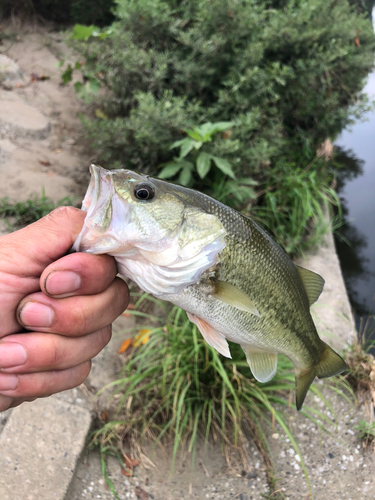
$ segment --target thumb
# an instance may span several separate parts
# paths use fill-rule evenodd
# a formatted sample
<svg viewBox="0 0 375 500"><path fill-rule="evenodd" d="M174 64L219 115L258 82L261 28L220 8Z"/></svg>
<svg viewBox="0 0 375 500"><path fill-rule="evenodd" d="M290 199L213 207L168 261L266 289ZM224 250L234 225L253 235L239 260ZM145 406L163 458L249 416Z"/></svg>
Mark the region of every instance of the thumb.
<svg viewBox="0 0 375 500"><path fill-rule="evenodd" d="M7 272L14 275L39 277L46 266L66 254L73 244L82 227L86 213L76 208L63 206L56 209L46 216L34 223L20 230L3 237L1 253L7 255Z"/></svg>

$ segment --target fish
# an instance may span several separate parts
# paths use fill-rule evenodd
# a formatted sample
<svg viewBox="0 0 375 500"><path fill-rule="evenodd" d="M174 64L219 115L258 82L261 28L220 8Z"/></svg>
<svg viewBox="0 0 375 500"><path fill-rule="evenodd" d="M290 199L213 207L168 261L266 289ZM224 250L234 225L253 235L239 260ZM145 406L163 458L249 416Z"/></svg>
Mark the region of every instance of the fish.
<svg viewBox="0 0 375 500"><path fill-rule="evenodd" d="M310 306L318 299L325 283L321 276L295 264L265 230L248 217L201 192L129 170L107 170L96 165L90 165L91 180L81 207L87 212L82 229L73 246L74 251L95 254L109 254L115 258L120 275L131 279L143 290L160 299L166 300L185 310L191 322L196 325L206 342L226 358L231 358L228 340L242 347L254 378L262 383L270 381L276 373L278 354L286 355L294 364L296 391L296 409L301 409L308 390L315 377L324 378L336 375L348 368L340 355L320 339L310 313Z"/></svg>

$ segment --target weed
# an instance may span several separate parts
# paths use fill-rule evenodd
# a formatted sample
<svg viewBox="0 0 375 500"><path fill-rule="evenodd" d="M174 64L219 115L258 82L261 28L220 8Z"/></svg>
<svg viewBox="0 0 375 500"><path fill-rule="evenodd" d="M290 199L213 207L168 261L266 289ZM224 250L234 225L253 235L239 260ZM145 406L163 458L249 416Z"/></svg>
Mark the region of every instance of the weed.
<svg viewBox="0 0 375 500"><path fill-rule="evenodd" d="M362 419L359 424L360 425L354 426L358 431L359 437L362 440L364 448L367 448L370 444L374 442L375 438L375 422L369 423Z"/></svg>
<svg viewBox="0 0 375 500"><path fill-rule="evenodd" d="M110 446L117 447L123 456L125 443L140 442L146 437L160 445L164 442L172 443L172 470L179 450L187 452L194 464L198 437L221 443L229 468L247 467L247 450L245 445L248 437L252 438L262 455L271 492L277 495L276 478L270 450L264 428L278 424L286 434L300 459L307 483L309 484L305 465L297 444L287 425L280 407L291 405L289 396L294 389L294 379L293 366L287 358L280 356L278 373L272 381L261 385L254 380L242 350L236 343L231 345L233 360L222 357L204 341L195 326L188 319L185 312L174 306L160 326L155 326L161 320L151 314L139 313L149 322L145 327L151 330L149 341L127 355L122 376L110 385L116 398L116 407L109 422L94 433L93 443L101 448ZM305 406L303 413L328 433L327 427L332 425L332 421L318 410ZM333 410L314 384L311 388L317 396L323 400L333 414ZM160 301L153 299L160 306Z"/></svg>
<svg viewBox="0 0 375 500"><path fill-rule="evenodd" d="M56 207L64 205L71 205L72 201L68 196L60 200L55 204L51 199L45 196L44 190L42 190L42 196L34 195L25 201L15 202L11 202L8 197L0 199L0 218L4 218L10 231L36 221L49 213ZM11 221L7 220L11 217Z"/></svg>

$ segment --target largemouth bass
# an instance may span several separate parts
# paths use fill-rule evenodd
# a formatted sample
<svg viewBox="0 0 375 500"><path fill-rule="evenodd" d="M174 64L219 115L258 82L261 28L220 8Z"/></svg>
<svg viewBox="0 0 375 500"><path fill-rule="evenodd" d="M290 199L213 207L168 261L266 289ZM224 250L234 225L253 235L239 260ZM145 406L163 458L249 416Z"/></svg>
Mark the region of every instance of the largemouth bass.
<svg viewBox="0 0 375 500"><path fill-rule="evenodd" d="M83 228L73 247L76 251L112 255L116 260L120 274L133 280L143 290L183 308L209 344L224 356L231 358L228 340L241 345L253 375L260 382L268 382L276 374L278 352L285 355L293 362L295 369L297 410L301 408L307 392L315 376L323 378L338 374L347 368L345 361L319 338L310 313L310 305L316 301L323 289L324 281L319 275L295 265L273 239L251 219L200 192L127 170L106 170L93 164L90 169L92 178L82 206L87 213Z"/></svg>

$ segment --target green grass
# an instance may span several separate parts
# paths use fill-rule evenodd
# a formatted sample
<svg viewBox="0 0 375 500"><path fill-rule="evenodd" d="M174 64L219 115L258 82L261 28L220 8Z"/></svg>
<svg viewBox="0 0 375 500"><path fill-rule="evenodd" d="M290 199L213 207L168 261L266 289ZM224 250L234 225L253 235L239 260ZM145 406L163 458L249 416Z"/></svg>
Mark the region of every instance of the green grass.
<svg viewBox="0 0 375 500"><path fill-rule="evenodd" d="M46 215L59 206L72 204L72 200L68 197L59 200L56 204L49 198L45 196L44 190L42 190L42 196L34 195L25 201L11 202L8 197L0 199L0 218L3 218L11 231L20 227L25 226L34 222Z"/></svg>
<svg viewBox="0 0 375 500"><path fill-rule="evenodd" d="M116 398L117 407L110 420L95 432L93 442L101 448L105 447L122 449L122 444L129 436L133 440L152 439L156 444L169 443L172 447L172 470L179 450L188 451L194 464L198 439L205 441L212 440L221 443L229 466L246 468L246 453L245 444L248 437L252 438L262 455L271 493L276 492L276 477L265 429L278 423L299 456L308 486L309 482L305 465L297 444L287 425L282 408L295 407L291 397L294 390L294 373L292 362L280 355L278 372L274 379L266 384L260 384L253 378L242 350L237 344L231 344L232 360L221 356L205 342L196 327L188 319L185 312L175 306L169 312L166 319L162 320L150 314L136 311L146 295L142 295L136 304L134 314L143 317L143 328L151 328L150 341L127 354L122 376L110 385ZM302 413L329 433L333 422L321 411L305 405ZM312 391L323 401L331 413L335 413L329 402L325 400L317 385L313 384ZM333 389L347 398L342 389L345 383L341 378ZM236 463L229 463L229 450L236 453ZM161 307L163 303L148 296ZM160 326L154 327L156 321Z"/></svg>
<svg viewBox="0 0 375 500"><path fill-rule="evenodd" d="M316 171L309 168L303 170L296 168L285 167L285 171L276 171L265 180L264 190L258 193L260 204L252 208L251 216L263 225L272 233L276 240L288 254L298 254L319 244L326 233L337 229L341 224L341 207L339 198L335 190L328 185L327 174L324 174L324 166L320 166ZM328 215L331 209L333 205L338 215L332 219Z"/></svg>
<svg viewBox="0 0 375 500"><path fill-rule="evenodd" d="M365 447L369 446L370 444L374 442L375 438L375 422L373 422L369 423L362 419L359 424L360 425L355 426L358 432L359 437L362 441Z"/></svg>

